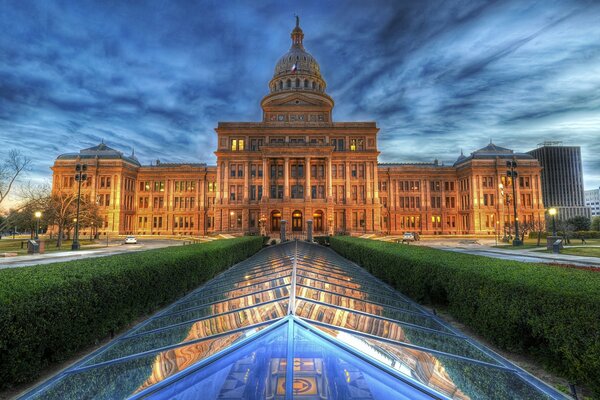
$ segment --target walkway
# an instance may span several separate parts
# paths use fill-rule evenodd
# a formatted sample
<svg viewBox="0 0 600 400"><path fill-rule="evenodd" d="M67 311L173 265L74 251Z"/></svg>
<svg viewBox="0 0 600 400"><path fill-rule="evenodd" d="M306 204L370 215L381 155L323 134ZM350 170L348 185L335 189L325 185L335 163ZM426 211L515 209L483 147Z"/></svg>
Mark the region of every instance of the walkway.
<svg viewBox="0 0 600 400"><path fill-rule="evenodd" d="M267 248L233 267L161 312L30 392L25 398L95 398L262 399L442 399L548 399L565 397L519 368L478 344L349 261L321 246L295 241Z"/></svg>
<svg viewBox="0 0 600 400"><path fill-rule="evenodd" d="M78 251L73 251L69 250L48 252L43 254L20 255L12 257L0 258L0 269L18 267L38 265L77 260L82 259L99 257L146 250L182 245L185 240L179 239L142 239L135 245L123 245L123 239L118 239L110 242L108 246L86 247ZM198 241L208 241L213 240L212 238L195 239Z"/></svg>
<svg viewBox="0 0 600 400"><path fill-rule="evenodd" d="M441 238L439 239L428 237L410 245L420 245L444 250L490 257L495 258L512 260L524 262L547 263L551 263L583 266L600 267L600 258L597 257L547 253L539 250L545 250L545 247L532 248L528 249L512 249L509 245L504 248L500 248L494 247L495 243L495 239L485 238ZM380 241L395 242L403 237L399 236L385 236L383 237L374 237L371 239ZM588 245L584 247L598 247L593 245ZM565 246L568 248L577 246Z"/></svg>

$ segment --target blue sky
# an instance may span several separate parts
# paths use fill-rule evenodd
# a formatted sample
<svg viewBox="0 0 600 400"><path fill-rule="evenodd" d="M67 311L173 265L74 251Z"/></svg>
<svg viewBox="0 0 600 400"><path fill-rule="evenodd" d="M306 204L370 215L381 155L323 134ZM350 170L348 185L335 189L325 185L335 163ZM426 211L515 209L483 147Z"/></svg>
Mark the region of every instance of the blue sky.
<svg viewBox="0 0 600 400"><path fill-rule="evenodd" d="M544 140L558 140L567 145L582 145L586 189L600 187L600 2L594 1L294 1L16 1L0 0L0 153L14 147L23 148L33 159L32 180L48 179L55 156L104 142L128 154L134 149L144 165L154 159L213 163L216 144L214 129L218 121L258 121L261 117L259 102L266 93L276 60L289 48L295 13L300 15L307 50L318 59L331 96L335 99L334 121L374 120L379 124L382 162L441 161L452 164L463 148L466 154L486 145L491 138L496 144L521 151L528 151Z"/></svg>

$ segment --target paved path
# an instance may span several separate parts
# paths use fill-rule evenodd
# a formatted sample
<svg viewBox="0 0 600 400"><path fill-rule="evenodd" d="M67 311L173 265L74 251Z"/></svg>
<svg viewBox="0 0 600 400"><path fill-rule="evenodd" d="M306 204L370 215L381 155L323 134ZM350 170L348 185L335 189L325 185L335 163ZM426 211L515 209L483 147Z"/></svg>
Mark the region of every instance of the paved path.
<svg viewBox="0 0 600 400"><path fill-rule="evenodd" d="M480 246L480 248L470 248L435 246L431 246L433 247L445 250L463 253L473 254L502 259L514 260L524 262L547 263L568 264L572 265L597 267L600 268L600 258L560 254L543 253L531 250L515 250L515 251L496 249Z"/></svg>
<svg viewBox="0 0 600 400"><path fill-rule="evenodd" d="M64 251L50 252L43 254L25 255L13 257L0 258L0 269L45 264L105 256L167 247L172 246L181 246L184 240L168 239L152 239L146 240L142 239L135 245L124 245L121 240L111 242L108 247L99 247L95 249L87 249L76 252L74 251Z"/></svg>
<svg viewBox="0 0 600 400"><path fill-rule="evenodd" d="M423 238L422 240L410 245L421 245L444 250L490 257L495 258L513 260L524 262L547 263L552 263L582 266L600 267L600 258L596 257L569 255L567 254L556 254L541 252L538 250L545 250L545 247L529 249L513 250L508 248L504 249L493 247L496 243L495 238ZM394 241L402 236L390 236L373 239L385 241ZM597 247L599 246L589 245L587 247ZM577 246L565 246L568 248Z"/></svg>

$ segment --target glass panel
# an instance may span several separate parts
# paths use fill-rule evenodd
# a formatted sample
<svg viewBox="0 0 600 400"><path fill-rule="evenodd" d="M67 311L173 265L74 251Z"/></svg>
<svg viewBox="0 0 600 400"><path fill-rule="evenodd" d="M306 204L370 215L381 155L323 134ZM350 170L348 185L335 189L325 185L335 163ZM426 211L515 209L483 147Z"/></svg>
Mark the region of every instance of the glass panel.
<svg viewBox="0 0 600 400"><path fill-rule="evenodd" d="M191 299L174 305L168 312L171 313L203 305L210 303L222 301L241 296L251 294L259 290L272 288L273 287L292 283L291 282L291 277L288 273L288 276L258 283L258 284L241 287L233 290L226 290L218 294L210 296L208 294L195 296Z"/></svg>
<svg viewBox="0 0 600 400"><path fill-rule="evenodd" d="M332 287L332 285L312 281L307 281L301 278L298 281L299 284L312 288L316 288L309 295L321 298L329 298L329 296L338 299L338 301L350 302L355 299L368 301L372 303L378 303L384 306L390 306L415 311L420 311L411 303L398 299L370 294L368 292L358 291L354 291L360 295L356 296L351 296L347 295L343 296L333 294L329 292L333 292L346 291L336 287Z"/></svg>
<svg viewBox="0 0 600 400"><path fill-rule="evenodd" d="M310 302L300 299L297 303L296 315L333 326L364 333L396 341L471 358L490 363L497 364L495 360L462 338L406 326L386 320L379 319L360 314L356 314L348 311Z"/></svg>
<svg viewBox="0 0 600 400"><path fill-rule="evenodd" d="M240 297L236 299L217 303L208 306L193 309L174 314L170 314L152 320L137 331L136 334L179 323L185 322L216 315L259 304L268 302L289 296L289 286L285 286L280 288L261 292L248 296Z"/></svg>
<svg viewBox="0 0 600 400"><path fill-rule="evenodd" d="M236 342L251 336L264 327L262 327L223 336L149 355L121 362L69 374L54 383L35 395L34 399L58 399L62 400L71 399L75 400L84 399L113 399L126 398L171 376L190 367L199 361L214 354Z"/></svg>
<svg viewBox="0 0 600 400"><path fill-rule="evenodd" d="M296 288L296 295L305 299L319 301L339 307L345 308L395 320L409 323L446 332L451 331L438 322L424 314L419 314L415 312L404 311L376 304L335 295L299 285Z"/></svg>
<svg viewBox="0 0 600 400"><path fill-rule="evenodd" d="M283 400L285 396L286 361L287 357L288 325L284 324L279 328L255 340L197 371L191 371L169 385L149 395L151 399L203 400L222 399L266 399Z"/></svg>
<svg viewBox="0 0 600 400"><path fill-rule="evenodd" d="M295 323L293 352L294 362L294 398L343 400L350 399L370 399L377 400L400 399L430 399L432 398L415 388L401 382L396 378L337 347Z"/></svg>
<svg viewBox="0 0 600 400"><path fill-rule="evenodd" d="M319 329L329 334L337 340L394 369L406 376L410 377L453 399L545 399L550 398L542 394L534 387L522 379L513 372L449 357L434 354L342 331L314 325Z"/></svg>
<svg viewBox="0 0 600 400"><path fill-rule="evenodd" d="M218 316L169 328L159 331L125 338L117 342L106 350L84 364L94 364L176 344L200 339L268 321L275 320L287 315L288 300L280 301Z"/></svg>
<svg viewBox="0 0 600 400"><path fill-rule="evenodd" d="M238 282L234 281L230 282L226 281L215 284L211 283L205 286L205 288L210 289L214 289L219 288L223 291L231 290L236 288L240 288L259 283L264 282L275 279L280 277L289 276L291 273L291 269L286 269L286 270L267 275L264 275L256 278L248 277L250 278Z"/></svg>

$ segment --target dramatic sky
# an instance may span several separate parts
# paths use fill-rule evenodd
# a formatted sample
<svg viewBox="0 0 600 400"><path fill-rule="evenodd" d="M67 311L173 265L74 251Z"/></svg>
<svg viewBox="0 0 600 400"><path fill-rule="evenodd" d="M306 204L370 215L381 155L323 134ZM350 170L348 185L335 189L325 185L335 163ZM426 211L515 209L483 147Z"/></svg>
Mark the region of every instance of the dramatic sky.
<svg viewBox="0 0 600 400"><path fill-rule="evenodd" d="M300 15L307 50L317 58L335 104L334 119L338 121L375 120L380 128L381 162L440 161L451 164L463 148L466 154L493 142L520 151L530 150L545 139L582 147L586 188L600 187L600 1L323 1L95 1L36 1L0 0L0 154L11 148L22 148L34 161L30 179L47 179L55 156L104 142L126 153L134 151L144 165L155 159L174 162L188 161L214 163L215 127L218 121L260 121L260 100L266 93L276 60L289 49L295 13Z"/></svg>

